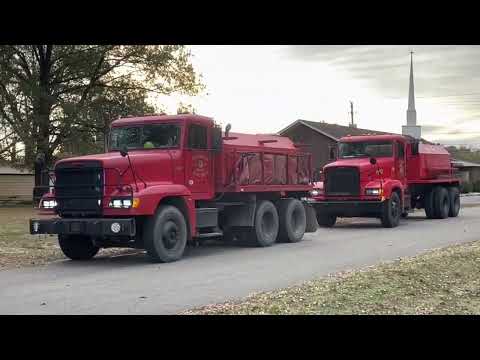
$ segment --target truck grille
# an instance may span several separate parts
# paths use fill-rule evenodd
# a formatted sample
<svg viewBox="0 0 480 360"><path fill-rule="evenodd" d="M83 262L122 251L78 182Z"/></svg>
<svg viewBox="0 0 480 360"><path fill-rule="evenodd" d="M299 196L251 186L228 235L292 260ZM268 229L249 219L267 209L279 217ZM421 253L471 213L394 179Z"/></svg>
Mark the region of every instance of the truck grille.
<svg viewBox="0 0 480 360"><path fill-rule="evenodd" d="M360 181L359 170L354 167L341 167L337 168L331 168L326 170L325 175L325 193L328 195L355 196L358 196L360 192Z"/></svg>
<svg viewBox="0 0 480 360"><path fill-rule="evenodd" d="M57 203L57 212L63 216L97 216L101 214L102 206L101 202L103 195L103 169L100 162L94 161L84 161L72 163L62 163L57 166L55 170L55 195Z"/></svg>

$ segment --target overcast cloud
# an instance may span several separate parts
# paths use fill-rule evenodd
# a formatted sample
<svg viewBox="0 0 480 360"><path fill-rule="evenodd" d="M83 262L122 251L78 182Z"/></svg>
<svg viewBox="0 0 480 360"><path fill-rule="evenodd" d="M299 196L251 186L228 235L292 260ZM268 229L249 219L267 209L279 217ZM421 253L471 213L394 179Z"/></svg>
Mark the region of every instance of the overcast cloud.
<svg viewBox="0 0 480 360"><path fill-rule="evenodd" d="M406 119L409 71L409 51L414 50L414 68L417 117L424 138L446 144L480 144L480 46L353 46L339 45L304 46L248 45L237 46L217 45L191 45L194 67L200 72L207 87L206 93L196 97L174 96L161 98L158 102L165 105L169 111L175 111L178 100L193 104L199 114L211 116L222 124L231 123L234 131L275 133L298 119L329 122L346 125L350 122L349 101L354 101L355 121L361 128L400 133Z"/></svg>
<svg viewBox="0 0 480 360"><path fill-rule="evenodd" d="M323 45L321 46L290 46L286 51L286 56L296 61L326 63L338 70L345 71L354 79L367 81L370 87L386 99L406 99L405 93L408 86L405 71L406 55L410 50L414 51L414 64L415 90L418 118L424 135L451 143L459 142L480 143L480 46L417 46L379 46L367 46ZM423 102L431 103L446 111L450 110L453 114L438 119L424 118L418 108ZM456 135L446 140L444 135Z"/></svg>

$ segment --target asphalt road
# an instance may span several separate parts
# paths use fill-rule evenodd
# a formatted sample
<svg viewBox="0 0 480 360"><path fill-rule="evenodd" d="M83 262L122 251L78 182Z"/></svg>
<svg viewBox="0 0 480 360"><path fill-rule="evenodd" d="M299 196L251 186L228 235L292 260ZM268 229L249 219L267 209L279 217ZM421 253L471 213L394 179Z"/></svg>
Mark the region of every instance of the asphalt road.
<svg viewBox="0 0 480 360"><path fill-rule="evenodd" d="M327 274L375 264L380 262L418 254L426 250L480 239L480 207L464 207L459 217L442 220L426 220L423 211L419 211L393 229L383 229L375 219L355 219L351 224L343 223L331 229L321 229L313 234L307 234L302 242L295 244L278 244L269 248L252 248L211 244L196 248L189 248L181 261L168 264L151 264L142 253L113 257L98 257L89 262L75 262L64 260L40 267L0 271L0 314L171 314L194 307L244 297L253 292L284 287ZM475 203L473 198L464 203Z"/></svg>

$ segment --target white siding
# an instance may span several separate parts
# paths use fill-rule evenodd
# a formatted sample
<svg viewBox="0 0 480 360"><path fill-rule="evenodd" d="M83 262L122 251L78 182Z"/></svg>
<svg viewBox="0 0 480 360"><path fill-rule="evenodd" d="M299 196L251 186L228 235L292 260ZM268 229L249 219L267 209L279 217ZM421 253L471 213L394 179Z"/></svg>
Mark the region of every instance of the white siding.
<svg viewBox="0 0 480 360"><path fill-rule="evenodd" d="M32 200L34 183L34 175L10 175L0 174L0 200L15 200L30 201Z"/></svg>

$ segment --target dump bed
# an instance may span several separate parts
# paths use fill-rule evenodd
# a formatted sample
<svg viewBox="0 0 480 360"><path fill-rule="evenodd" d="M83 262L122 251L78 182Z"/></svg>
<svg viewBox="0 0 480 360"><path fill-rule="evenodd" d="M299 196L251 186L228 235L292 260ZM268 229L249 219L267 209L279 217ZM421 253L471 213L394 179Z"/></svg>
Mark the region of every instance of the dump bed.
<svg viewBox="0 0 480 360"><path fill-rule="evenodd" d="M312 169L310 153L305 152L303 147L294 144L289 138L275 135L243 134L231 133L223 141L223 151L216 158L216 182L217 192L279 191L306 191L311 190Z"/></svg>

